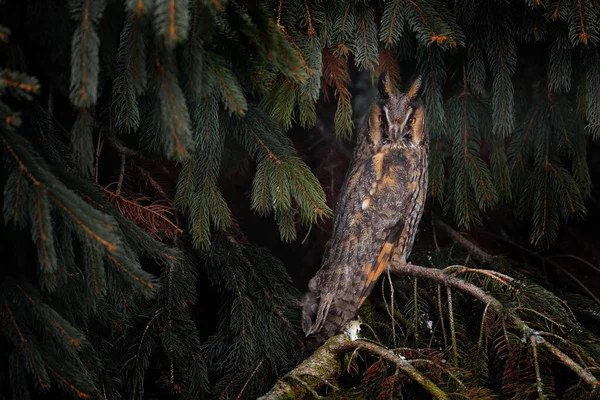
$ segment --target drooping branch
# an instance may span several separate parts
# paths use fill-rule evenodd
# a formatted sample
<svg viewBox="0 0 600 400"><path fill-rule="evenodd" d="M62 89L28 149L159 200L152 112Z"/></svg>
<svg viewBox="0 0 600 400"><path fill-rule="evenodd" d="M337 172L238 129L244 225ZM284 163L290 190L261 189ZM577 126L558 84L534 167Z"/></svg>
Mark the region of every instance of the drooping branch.
<svg viewBox="0 0 600 400"><path fill-rule="evenodd" d="M576 373L582 380L593 387L600 386L600 381L596 377L582 366L577 363L559 349L542 337L542 333L533 329L514 312L505 308L502 303L482 289L470 283L456 277L448 274L447 270L453 270L462 266L451 266L444 270L423 267L411 264L391 263L390 270L394 273L399 275L415 277L427 279L443 285L447 287L457 289L472 296L485 304L490 306L497 314L505 317L512 326L520 331L524 338L528 340L533 338L540 347L544 347L557 358L559 362L566 366Z"/></svg>

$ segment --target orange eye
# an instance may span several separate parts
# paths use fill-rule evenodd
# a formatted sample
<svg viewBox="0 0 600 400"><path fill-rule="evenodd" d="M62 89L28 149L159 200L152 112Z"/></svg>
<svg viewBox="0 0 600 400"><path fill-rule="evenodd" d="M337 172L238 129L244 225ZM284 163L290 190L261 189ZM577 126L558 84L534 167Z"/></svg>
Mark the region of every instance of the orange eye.
<svg viewBox="0 0 600 400"><path fill-rule="evenodd" d="M411 125L415 123L416 122L416 118L414 116L409 120L409 124L411 124Z"/></svg>
<svg viewBox="0 0 600 400"><path fill-rule="evenodd" d="M378 121L381 122L383 122L383 115L380 114L378 117Z"/></svg>

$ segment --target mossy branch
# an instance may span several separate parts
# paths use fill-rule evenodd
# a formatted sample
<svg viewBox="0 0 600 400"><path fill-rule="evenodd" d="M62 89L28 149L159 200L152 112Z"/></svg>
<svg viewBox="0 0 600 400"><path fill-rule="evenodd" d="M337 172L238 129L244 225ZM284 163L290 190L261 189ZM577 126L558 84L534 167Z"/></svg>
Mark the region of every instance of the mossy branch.
<svg viewBox="0 0 600 400"><path fill-rule="evenodd" d="M260 400L287 399L304 398L305 395L312 395L328 381L337 379L343 371L343 361L346 354L357 351L364 351L386 361L400 370L430 393L434 399L449 399L448 395L424 375L417 370L409 361L402 358L392 351L377 344L361 340L353 340L344 333L331 338L319 348L308 358L279 380L269 392L260 398Z"/></svg>

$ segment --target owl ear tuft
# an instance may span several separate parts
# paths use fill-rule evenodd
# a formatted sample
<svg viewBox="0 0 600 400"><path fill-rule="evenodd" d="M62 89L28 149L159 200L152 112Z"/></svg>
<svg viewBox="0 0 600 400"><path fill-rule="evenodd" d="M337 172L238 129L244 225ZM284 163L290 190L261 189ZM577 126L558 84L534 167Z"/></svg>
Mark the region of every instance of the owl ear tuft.
<svg viewBox="0 0 600 400"><path fill-rule="evenodd" d="M385 73L380 74L378 82L378 90L379 94L382 99L386 100L389 98L393 91L393 84L391 79L388 73L384 72Z"/></svg>
<svg viewBox="0 0 600 400"><path fill-rule="evenodd" d="M425 88L421 75L419 75L413 82L408 92L408 96L412 99L415 100L419 98L423 95Z"/></svg>

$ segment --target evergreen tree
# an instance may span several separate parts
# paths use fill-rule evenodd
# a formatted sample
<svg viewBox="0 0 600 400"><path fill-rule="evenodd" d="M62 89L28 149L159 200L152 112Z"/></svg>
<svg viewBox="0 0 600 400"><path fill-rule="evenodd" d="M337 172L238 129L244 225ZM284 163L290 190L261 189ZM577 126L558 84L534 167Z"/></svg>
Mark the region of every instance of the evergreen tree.
<svg viewBox="0 0 600 400"><path fill-rule="evenodd" d="M9 354L0 373L1 396L25 400L38 395L108 399L176 396L184 398L257 398L303 358L297 292L283 263L271 251L248 240L246 232L254 229L243 209L275 222L281 242L298 242L329 222L334 201L287 133L292 129L317 130L329 103L334 105L333 124L324 126L344 149L361 115L352 106L355 78L365 73L372 81L384 71L400 86L416 71L424 77L426 119L430 138L430 205L462 229L477 228L493 210L510 210L528 230L528 242L542 249L555 242L562 222L583 216L593 187L586 154L591 141L600 134L600 4L594 0L478 1L474 0L336 1L73 0L62 2L0 2L0 140L3 219L0 228L3 247L0 299L0 328ZM552 286L538 275L525 280L511 261L486 255L470 246L480 265L445 269L442 273L395 270L412 278L388 277L382 286L384 304L367 303L361 313L382 346L407 348L400 356L413 360L414 368L382 361L400 355L376 350L360 366L351 354L345 364L366 374L345 377L360 384L358 392L344 389L343 378L331 386L344 393L369 398L427 392L440 399L442 393L471 398L493 398L496 393L517 398L588 395L598 376L598 305L582 295L569 295L569 308L546 287ZM430 255L424 245L413 251L415 260L441 268L458 262L449 245ZM573 371L569 381L557 389L556 368ZM296 387L311 394L313 383L297 378ZM467 296L451 294L462 289Z"/></svg>

